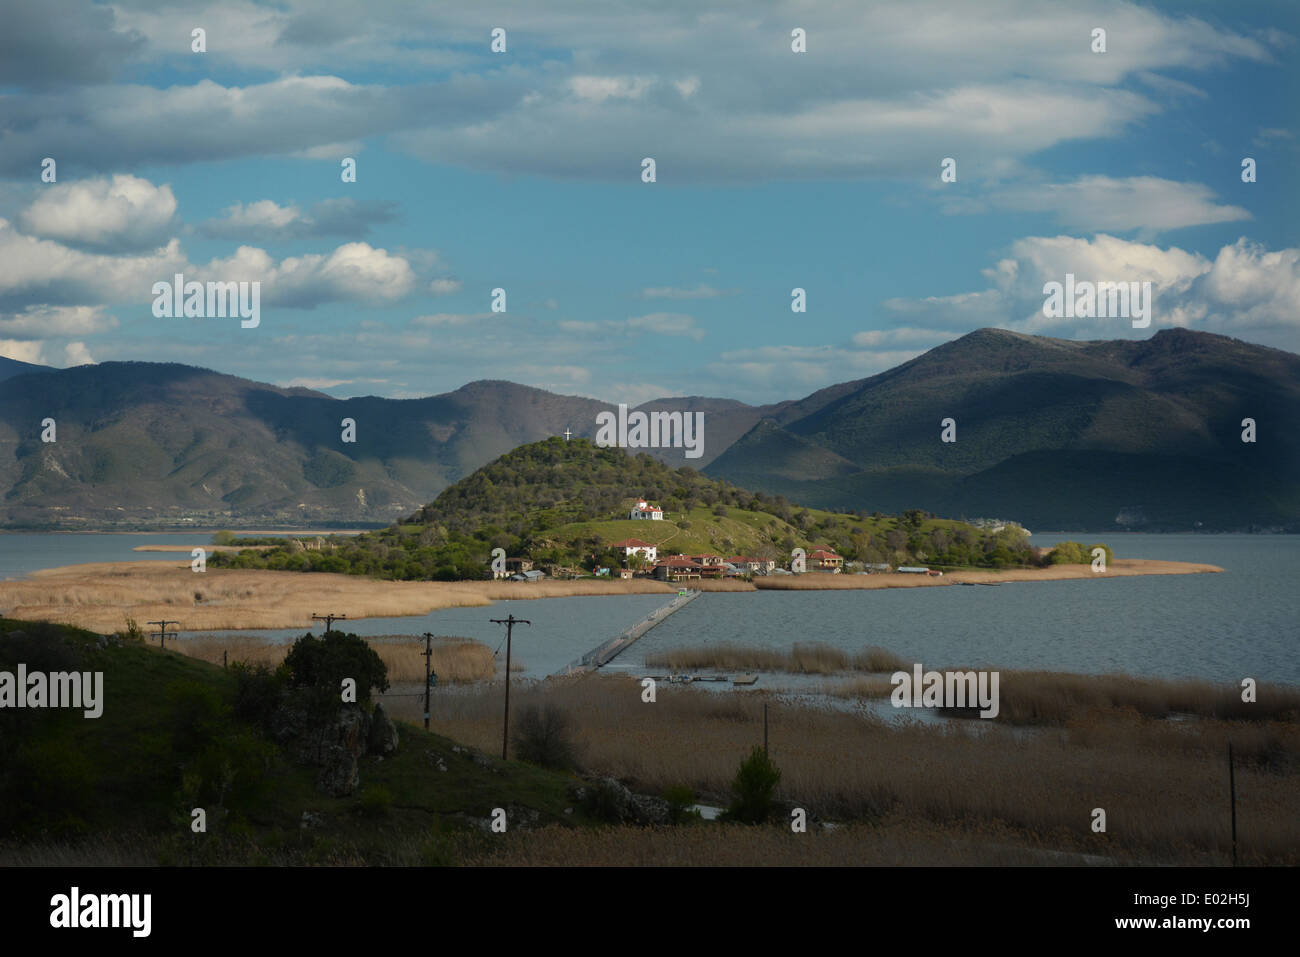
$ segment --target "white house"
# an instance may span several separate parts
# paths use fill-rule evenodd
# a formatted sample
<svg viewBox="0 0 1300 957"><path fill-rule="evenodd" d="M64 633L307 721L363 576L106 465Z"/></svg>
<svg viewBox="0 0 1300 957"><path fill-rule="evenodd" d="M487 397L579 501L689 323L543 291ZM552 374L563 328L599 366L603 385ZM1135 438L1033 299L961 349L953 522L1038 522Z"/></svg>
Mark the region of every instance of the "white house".
<svg viewBox="0 0 1300 957"><path fill-rule="evenodd" d="M644 555L648 565L653 566L657 561L657 546L640 540L631 538L612 544L611 548L623 550L625 560L636 554Z"/></svg>
<svg viewBox="0 0 1300 957"><path fill-rule="evenodd" d="M633 520L663 520L663 512L661 508L651 505L645 500L639 500L629 513L629 518Z"/></svg>

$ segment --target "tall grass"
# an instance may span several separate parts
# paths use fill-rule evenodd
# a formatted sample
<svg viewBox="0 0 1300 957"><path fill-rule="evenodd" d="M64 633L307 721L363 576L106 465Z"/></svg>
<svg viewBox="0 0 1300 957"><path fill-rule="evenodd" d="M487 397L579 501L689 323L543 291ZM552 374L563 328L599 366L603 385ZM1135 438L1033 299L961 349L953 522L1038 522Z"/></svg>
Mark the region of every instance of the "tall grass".
<svg viewBox="0 0 1300 957"><path fill-rule="evenodd" d="M646 655L646 666L669 668L675 670L713 669L774 671L808 674L831 674L844 671L884 672L911 668L911 663L883 648L872 646L853 653L822 643L795 643L790 650L758 648L730 643L715 644L671 649Z"/></svg>
<svg viewBox="0 0 1300 957"><path fill-rule="evenodd" d="M290 643L275 643L256 636L201 636L179 639L172 647L184 654L216 664L223 663L223 652L231 663L238 661L275 667L283 661L290 647ZM497 670L492 650L485 644L469 638L439 637L431 643L431 664L440 681L469 682L491 679ZM380 636L365 638L388 668L388 679L392 684L417 682L423 685L425 674L424 641L411 636Z"/></svg>
<svg viewBox="0 0 1300 957"><path fill-rule="evenodd" d="M107 633L120 628L127 616L142 621L162 618L181 619L181 630L198 631L311 627L312 615L334 609L355 618L421 615L441 608L486 606L495 601L557 597L644 594L675 595L679 586L650 580L553 580L523 583L501 581L439 582L384 581L340 574L210 568L204 573L193 573L188 562L147 561L77 565L39 571L24 579L0 582L0 605L9 616L32 620L53 621ZM752 585L734 580L691 584L709 591L753 591Z"/></svg>
<svg viewBox="0 0 1300 957"><path fill-rule="evenodd" d="M712 693L660 686L655 705L642 703L640 683L627 677L590 676L516 685L511 708L551 703L569 712L589 770L625 778L650 794L681 784L695 789L706 802L724 804L739 762L762 737L762 701L770 703L770 753L783 774L776 796L829 817L979 827L1003 826L1054 847L1113 857L1224 863L1231 848L1224 794L1226 746L1231 741L1237 754L1238 824L1242 859L1255 863L1300 863L1300 725L1282 720L1231 722L1210 718L1173 722L1150 719L1128 710L1093 710L1061 727L1032 732L987 721L974 725L884 721L855 712L804 706L757 693ZM500 688L479 686L436 695L431 709L434 731L487 750L500 745ZM390 710L410 720L419 720L417 704L395 697ZM1108 832L1092 834L1090 812L1095 806L1107 809Z"/></svg>
<svg viewBox="0 0 1300 957"><path fill-rule="evenodd" d="M1300 687L1262 684L1256 688L1256 702L1242 702L1240 687L1234 684L1216 685L1205 681L1144 678L1118 674L1096 676L1051 672L1001 670L999 674L999 712L996 721L1021 725L1063 725L1094 711L1127 710L1144 717L1165 718L1174 715L1188 715L1232 721L1278 721L1300 724ZM822 691L838 697L888 697L895 687L885 680L859 680L827 685ZM898 670L911 671L911 664L903 664Z"/></svg>

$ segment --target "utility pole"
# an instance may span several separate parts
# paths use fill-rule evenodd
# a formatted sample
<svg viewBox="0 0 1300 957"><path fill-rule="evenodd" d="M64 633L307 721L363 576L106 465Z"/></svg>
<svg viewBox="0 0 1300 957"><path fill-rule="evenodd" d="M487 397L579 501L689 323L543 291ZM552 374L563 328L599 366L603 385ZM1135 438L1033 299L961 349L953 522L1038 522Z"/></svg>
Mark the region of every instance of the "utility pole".
<svg viewBox="0 0 1300 957"><path fill-rule="evenodd" d="M313 614L312 619L326 622L325 634L332 630L332 625L335 620L346 620L347 615L338 615L328 614L324 616Z"/></svg>
<svg viewBox="0 0 1300 957"><path fill-rule="evenodd" d="M507 759L508 733L509 695L510 681L511 645L512 628L515 623L532 625L529 620L516 619L511 613L506 620L491 619L491 623L505 624L507 628L507 653L505 683L505 703L503 725L503 737L502 760Z"/></svg>
<svg viewBox="0 0 1300 957"><path fill-rule="evenodd" d="M179 625L179 621L165 620L159 621L148 621L147 624L158 625L160 630L150 634L159 638L160 642L160 648L165 648L166 626L170 624L173 625Z"/></svg>
<svg viewBox="0 0 1300 957"><path fill-rule="evenodd" d="M431 647L432 633L426 632L423 636L426 640L426 648L423 654L426 658L426 669L424 703L424 729L428 732L430 723L430 686L431 664Z"/></svg>

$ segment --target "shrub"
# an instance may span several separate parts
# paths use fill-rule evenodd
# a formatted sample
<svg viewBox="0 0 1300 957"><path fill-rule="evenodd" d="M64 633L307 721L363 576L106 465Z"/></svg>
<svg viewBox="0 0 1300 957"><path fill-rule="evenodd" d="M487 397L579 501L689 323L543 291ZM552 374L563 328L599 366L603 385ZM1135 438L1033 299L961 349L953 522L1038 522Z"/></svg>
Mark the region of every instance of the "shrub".
<svg viewBox="0 0 1300 957"><path fill-rule="evenodd" d="M694 808L697 798L696 793L689 786L677 785L666 789L663 793L663 797L669 804L668 816L670 824L680 824L701 818L700 812Z"/></svg>
<svg viewBox="0 0 1300 957"><path fill-rule="evenodd" d="M782 774L772 762L761 746L755 746L749 757L742 762L732 785L733 800L726 813L727 819L750 824L760 824L767 820L771 810L773 794Z"/></svg>
<svg viewBox="0 0 1300 957"><path fill-rule="evenodd" d="M286 681L285 669L272 670L265 665L250 666L247 662L238 661L231 664L230 669L235 679L234 715L240 720L265 730L269 730L272 716L280 704Z"/></svg>
<svg viewBox="0 0 1300 957"><path fill-rule="evenodd" d="M296 641L284 660L289 686L296 688L307 688L317 692L321 702L331 699L337 704L343 679L355 679L358 704L369 703L372 687L382 692L389 690L386 665L364 639L355 634L331 631L318 638L308 633Z"/></svg>
<svg viewBox="0 0 1300 957"><path fill-rule="evenodd" d="M567 713L554 705L548 704L542 707L530 706L524 709L518 720L513 740L516 758L549 769L572 771L579 768L579 750L573 735L572 723Z"/></svg>

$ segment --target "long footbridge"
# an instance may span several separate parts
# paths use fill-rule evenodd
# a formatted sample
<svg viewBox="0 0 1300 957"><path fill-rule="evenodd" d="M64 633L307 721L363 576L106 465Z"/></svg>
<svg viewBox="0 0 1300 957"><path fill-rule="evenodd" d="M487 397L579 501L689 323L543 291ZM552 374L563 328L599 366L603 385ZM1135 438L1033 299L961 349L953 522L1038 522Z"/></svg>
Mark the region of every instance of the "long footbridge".
<svg viewBox="0 0 1300 957"><path fill-rule="evenodd" d="M654 611L645 619L595 648L556 672L556 676L584 673L602 667L650 630L702 594L700 590L690 590L679 594L671 603Z"/></svg>

